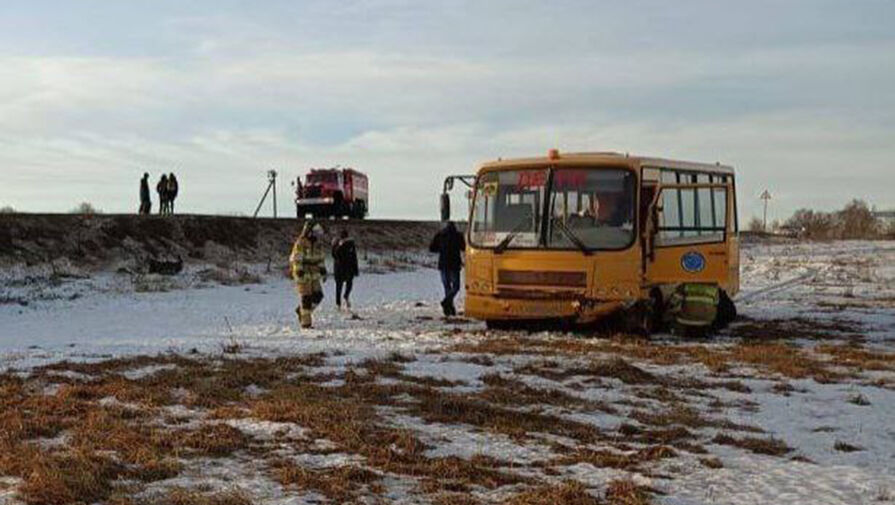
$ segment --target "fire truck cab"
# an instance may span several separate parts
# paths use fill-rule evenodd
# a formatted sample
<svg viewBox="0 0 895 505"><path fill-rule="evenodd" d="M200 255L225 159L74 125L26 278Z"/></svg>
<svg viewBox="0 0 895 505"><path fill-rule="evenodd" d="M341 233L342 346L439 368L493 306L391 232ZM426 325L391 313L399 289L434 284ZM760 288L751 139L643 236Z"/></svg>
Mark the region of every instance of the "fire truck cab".
<svg viewBox="0 0 895 505"><path fill-rule="evenodd" d="M368 179L366 175L351 168L330 168L326 169L313 169L306 174L304 184L298 177L295 184L296 192L296 215L300 219L310 215L315 218L326 217L346 217L360 219L366 217L369 207Z"/></svg>

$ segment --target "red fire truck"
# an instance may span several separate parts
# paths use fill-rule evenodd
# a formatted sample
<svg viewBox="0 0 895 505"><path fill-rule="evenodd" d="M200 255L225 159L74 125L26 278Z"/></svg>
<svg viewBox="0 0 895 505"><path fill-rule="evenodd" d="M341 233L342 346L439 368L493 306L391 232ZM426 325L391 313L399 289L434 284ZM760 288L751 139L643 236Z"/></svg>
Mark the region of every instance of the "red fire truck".
<svg viewBox="0 0 895 505"><path fill-rule="evenodd" d="M296 210L298 218L303 218L310 214L313 218L326 217L340 217L347 216L351 218L362 219L367 215L369 204L368 179L366 175L350 168L337 168L313 169L305 176L305 183L301 182L301 176L296 179Z"/></svg>

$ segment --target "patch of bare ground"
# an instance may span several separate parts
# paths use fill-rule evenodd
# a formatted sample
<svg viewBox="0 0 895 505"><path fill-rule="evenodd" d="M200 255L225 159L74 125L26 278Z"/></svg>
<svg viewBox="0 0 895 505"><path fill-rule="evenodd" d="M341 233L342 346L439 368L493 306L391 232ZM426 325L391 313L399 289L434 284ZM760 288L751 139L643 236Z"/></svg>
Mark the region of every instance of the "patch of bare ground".
<svg viewBox="0 0 895 505"><path fill-rule="evenodd" d="M808 378L827 383L851 379L868 370L895 370L895 353L869 350L861 345L860 328L853 323L841 321L813 321L797 318L771 321L745 319L730 332L741 341L732 345L708 342L703 344L662 342L620 335L609 338L587 339L572 337L538 338L518 335L500 338L491 338L457 345L452 349L460 352L499 355L539 355L549 359L518 368L516 373L529 373L560 382L575 375L614 377L627 384L657 384L674 378L635 371L636 365L625 362L623 358L663 365L703 364L712 374L723 375L738 367L748 366L762 373L797 379ZM579 358L599 357L591 365L560 368L549 366L557 361L548 358L560 356ZM796 339L849 341L849 345L820 344L814 350L791 342ZM704 382L702 386L748 392L748 388L736 381Z"/></svg>
<svg viewBox="0 0 895 505"><path fill-rule="evenodd" d="M701 465L707 468L715 469L719 469L724 467L723 462L719 458L715 457L707 457L705 458L700 458L699 461Z"/></svg>
<svg viewBox="0 0 895 505"><path fill-rule="evenodd" d="M783 319L759 320L741 316L738 321L730 330L730 334L739 338L760 340L795 339L826 340L843 340L864 341L862 330L859 323L837 319L827 320L798 317Z"/></svg>
<svg viewBox="0 0 895 505"><path fill-rule="evenodd" d="M209 493L181 487L176 487L168 490L163 494L146 499L137 501L134 505L251 505L253 502L249 496L244 492L236 489ZM133 502L128 500L115 505L126 505Z"/></svg>
<svg viewBox="0 0 895 505"><path fill-rule="evenodd" d="M378 377L385 377L409 383L419 384L424 386L437 387L452 387L465 384L461 381L453 381L435 377L410 375L403 372L404 368L403 363L411 361L406 357L397 353L393 353L388 359L384 360L372 359L368 359L361 363L359 366L367 371L367 379L371 381Z"/></svg>
<svg viewBox="0 0 895 505"><path fill-rule="evenodd" d="M857 343L851 343L844 345L821 344L815 348L816 352L829 355L836 364L842 366L862 370L885 371L895 371L895 353L869 349Z"/></svg>
<svg viewBox="0 0 895 505"><path fill-rule="evenodd" d="M834 444L834 449L841 452L855 452L864 450L860 447L843 441L837 441Z"/></svg>
<svg viewBox="0 0 895 505"><path fill-rule="evenodd" d="M449 424L456 423L475 426L492 432L506 435L516 439L524 439L531 433L550 433L574 439L584 443L591 443L602 439L603 435L597 427L589 424L567 420L557 416L496 406L483 400L468 395L436 393L419 395L416 402L407 406L408 411L426 421Z"/></svg>
<svg viewBox="0 0 895 505"><path fill-rule="evenodd" d="M717 435L712 441L713 443L735 447L747 450L757 454L761 454L775 456L782 456L790 453L794 450L783 441L775 438L767 438L747 437L737 438L723 433Z"/></svg>
<svg viewBox="0 0 895 505"><path fill-rule="evenodd" d="M585 376L603 378L615 378L626 384L640 385L645 384L659 384L665 380L620 358L590 362L585 366L574 366L565 367L554 361L550 361L538 363L532 363L519 367L514 372L519 373L537 375L555 381L561 381L576 376Z"/></svg>
<svg viewBox="0 0 895 505"><path fill-rule="evenodd" d="M522 381L513 377L493 373L484 375L481 379L487 388L478 395L482 399L491 403L503 405L547 405L600 411L612 414L618 411L606 403L602 402L584 399L555 388L542 388L529 386Z"/></svg>

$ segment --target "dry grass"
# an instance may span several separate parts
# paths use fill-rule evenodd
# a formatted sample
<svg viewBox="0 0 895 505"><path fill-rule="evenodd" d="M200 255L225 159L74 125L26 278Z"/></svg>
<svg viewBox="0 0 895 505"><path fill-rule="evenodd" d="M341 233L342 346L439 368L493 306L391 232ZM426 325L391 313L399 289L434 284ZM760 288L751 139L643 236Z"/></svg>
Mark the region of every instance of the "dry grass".
<svg viewBox="0 0 895 505"><path fill-rule="evenodd" d="M73 450L60 453L52 454L41 452L32 455L32 459L27 464L27 471L21 476L24 480L18 490L20 499L30 504L60 505L74 503L91 503L101 501L109 497L113 493L112 481L124 474L124 469L108 457L100 456L94 452L85 450Z"/></svg>
<svg viewBox="0 0 895 505"><path fill-rule="evenodd" d="M135 494L150 482L176 477L195 458L225 458L243 452L268 462L271 475L285 487L316 492L339 504L382 492L381 475L415 480L420 495L442 505L477 505L471 491L524 485L536 487L512 497L508 503L603 503L577 482L546 486L534 475L562 475L561 467L582 463L632 472L648 473L657 460L675 457L678 450L702 454L699 431L704 428L758 431L702 414L686 404L692 397L713 398L702 390L718 387L748 392L737 380L711 383L662 375L633 363L629 358L651 361L698 360L720 364L735 353L736 346L696 352L697 346L665 346L624 339L592 341L522 339L523 344L559 355L571 351L600 353L564 367L562 362L538 361L518 371L560 380L583 375L593 381L614 377L646 401L611 404L586 399L560 388L534 387L510 374L483 375L484 389L462 392L445 389L461 384L432 377L409 377L403 366L416 358L399 354L364 362L344 373L344 386L321 384L339 375L314 373L313 368L324 365L325 354L273 359L226 357L192 359L165 355L114 360L89 364L58 364L36 370L29 379L0 374L0 473L24 478L19 494L26 503L104 502L131 505L122 493ZM424 422L460 425L513 438L518 443L543 442L542 434L575 440L577 450L556 443L554 459L516 471L511 463L487 457L427 457L429 448L417 432L393 426L390 412L416 417ZM308 439L255 439L220 421L245 418L295 424L307 430ZM236 493L209 493L205 490L174 489L153 503L241 505L251 499ZM297 465L287 454L339 452L357 456L364 466L314 469ZM597 411L631 416L645 426L624 425L614 432L568 418L568 412L591 414ZM627 491L618 483L609 503L639 504L649 497L641 488ZM121 375L125 371L166 364L166 368L134 380ZM757 439L720 438L715 441L755 450ZM66 436L61 446L37 446L35 439ZM190 414L170 414L167 406L190 406ZM46 384L62 384L54 394L41 394ZM609 360L602 353L608 349L627 349ZM645 410L654 401L666 405L664 409ZM262 394L247 394L249 385L262 390ZM86 377L58 375L73 370ZM601 450L582 448L587 444L600 444ZM313 441L328 441L325 450ZM480 363L495 363L491 356Z"/></svg>
<svg viewBox="0 0 895 505"><path fill-rule="evenodd" d="M540 339L528 337L493 338L455 346L452 350L469 353L484 353L503 356L512 355L523 355L583 357L612 355L612 360L600 359L591 366L556 370L544 364L521 367L515 372L535 374L552 380L561 381L575 375L617 378L627 384L672 384L667 377L656 377L621 359L626 358L662 365L674 365L699 363L715 374L728 374L733 368L746 365L763 373L798 379L812 378L820 382L834 382L852 378L867 370L895 370L895 353L868 350L855 339L848 345L820 344L813 352L809 349L786 343L782 339L802 338L817 339L845 339L843 332L857 330L840 322L821 323L796 320L750 321L737 326L733 333L744 339L734 346L710 344L670 344L621 336L599 339L562 338ZM722 382L710 385L743 392L749 392L741 383Z"/></svg>
<svg viewBox="0 0 895 505"><path fill-rule="evenodd" d="M792 452L794 450L783 441L773 438L762 438L748 437L738 438L725 434L719 434L711 441L717 444L726 445L745 449L757 454L777 456L782 456Z"/></svg>
<svg viewBox="0 0 895 505"><path fill-rule="evenodd" d="M860 370L889 371L895 370L895 353L889 353L881 351L870 350L860 345L855 344L843 345L837 345L823 344L818 346L815 350L820 353L826 354L831 356L835 364Z"/></svg>
<svg viewBox="0 0 895 505"><path fill-rule="evenodd" d="M673 404L665 410L657 411L646 411L638 410L631 412L630 416L642 424L661 427L682 426L693 428L719 428L757 433L763 432L762 428L734 423L727 419L719 419L709 418L697 410L684 404Z"/></svg>
<svg viewBox="0 0 895 505"><path fill-rule="evenodd" d="M251 505L253 502L247 494L239 490L235 490L222 491L211 493L204 493L200 491L179 487L169 489L163 496L158 496L140 503L143 505Z"/></svg>
<svg viewBox="0 0 895 505"><path fill-rule="evenodd" d="M660 384L665 382L660 378L620 358L595 361L585 366L559 367L556 361L550 361L529 364L515 369L516 373L537 375L555 381L562 381L574 376L582 376L604 378L615 378L626 384L640 385L645 384Z"/></svg>
<svg viewBox="0 0 895 505"><path fill-rule="evenodd" d="M843 452L855 452L865 450L858 446L841 441L837 440L834 444L833 448L838 451Z"/></svg>
<svg viewBox="0 0 895 505"><path fill-rule="evenodd" d="M607 502L611 505L650 505L652 501L649 493L645 490L630 480L615 480L610 482L607 488L606 495Z"/></svg>
<svg viewBox="0 0 895 505"><path fill-rule="evenodd" d="M711 457L707 458L702 458L698 461L705 467L712 469L719 469L724 467L723 462L719 458L715 457Z"/></svg>
<svg viewBox="0 0 895 505"><path fill-rule="evenodd" d="M611 468L635 472L641 472L645 469L644 465L663 459L676 457L677 453L670 447L659 445L636 451L624 453L605 450L579 449L561 458L549 462L549 466L568 466L585 463L601 468Z"/></svg>
<svg viewBox="0 0 895 505"><path fill-rule="evenodd" d="M184 446L194 449L203 455L217 457L227 456L238 450L246 449L251 440L239 430L228 425L222 424L204 424L198 430L186 433L181 439Z"/></svg>
<svg viewBox="0 0 895 505"><path fill-rule="evenodd" d="M517 406L530 405L547 405L590 410L598 410L608 413L614 413L617 411L606 403L583 399L555 388L534 388L517 379L495 373L484 375L481 379L488 387L477 396L482 399L491 403L502 405L513 405Z"/></svg>
<svg viewBox="0 0 895 505"><path fill-rule="evenodd" d="M603 438L600 430L593 425L566 420L557 416L500 407L470 395L428 392L416 395L418 402L408 406L408 411L427 421L449 424L456 423L476 426L492 432L506 435L518 439L524 439L531 433L550 433L575 439L584 443L592 443Z"/></svg>
<svg viewBox="0 0 895 505"><path fill-rule="evenodd" d="M440 493L430 498L433 505L482 505L482 501L467 493Z"/></svg>
<svg viewBox="0 0 895 505"><path fill-rule="evenodd" d="M505 501L503 505L556 505L560 504L569 505L601 505L601 501L589 492L585 486L579 482L575 481L567 481L560 484L547 485L528 491L518 494Z"/></svg>
<svg viewBox="0 0 895 505"><path fill-rule="evenodd" d="M274 476L277 482L286 487L294 487L301 490L316 492L338 503L344 503L358 497L362 491L369 489L374 492L379 489L374 485L381 479L378 475L366 469L350 465L325 469L313 469L302 467L287 461L280 461L275 464Z"/></svg>

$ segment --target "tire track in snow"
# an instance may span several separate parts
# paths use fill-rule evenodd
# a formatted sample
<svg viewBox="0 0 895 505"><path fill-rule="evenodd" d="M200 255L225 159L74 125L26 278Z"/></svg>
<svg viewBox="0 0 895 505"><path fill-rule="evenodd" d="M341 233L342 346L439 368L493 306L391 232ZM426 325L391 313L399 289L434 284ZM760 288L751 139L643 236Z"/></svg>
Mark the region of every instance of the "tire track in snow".
<svg viewBox="0 0 895 505"><path fill-rule="evenodd" d="M762 288L746 293L736 297L736 302L746 303L788 290L814 279L820 271L818 267L810 270L806 273L797 277L790 279Z"/></svg>

